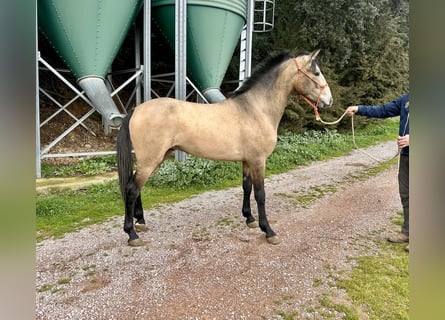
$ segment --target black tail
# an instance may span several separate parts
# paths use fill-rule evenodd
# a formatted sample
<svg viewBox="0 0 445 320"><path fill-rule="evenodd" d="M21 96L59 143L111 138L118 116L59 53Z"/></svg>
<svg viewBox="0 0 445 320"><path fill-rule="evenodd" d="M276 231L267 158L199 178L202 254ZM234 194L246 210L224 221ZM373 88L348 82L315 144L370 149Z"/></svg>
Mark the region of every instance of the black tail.
<svg viewBox="0 0 445 320"><path fill-rule="evenodd" d="M131 109L128 113L126 117L124 118L119 131L117 139L117 160L120 189L122 197L125 202L126 194L125 190L128 183L133 176L133 166L132 145L130 137L129 128L129 122L134 110L135 109Z"/></svg>

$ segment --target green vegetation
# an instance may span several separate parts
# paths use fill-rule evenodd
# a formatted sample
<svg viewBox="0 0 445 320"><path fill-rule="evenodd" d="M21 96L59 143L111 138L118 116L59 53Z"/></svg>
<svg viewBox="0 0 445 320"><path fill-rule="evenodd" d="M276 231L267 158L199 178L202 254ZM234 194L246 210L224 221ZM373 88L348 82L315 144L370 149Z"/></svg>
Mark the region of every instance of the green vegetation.
<svg viewBox="0 0 445 320"><path fill-rule="evenodd" d="M116 169L116 162L114 154L109 156L105 156L94 158L90 158L71 165L57 166L42 162L41 171L42 169L42 177L63 177L79 175L95 175L107 172L110 172Z"/></svg>
<svg viewBox="0 0 445 320"><path fill-rule="evenodd" d="M278 307L276 313L284 319L294 320L299 319L336 319L355 320L364 319L375 320L386 319L390 320L409 319L409 275L408 264L409 256L404 250L404 244L392 244L385 241L379 241L369 255L351 258L355 264L351 272L336 269L336 266L332 266L333 272L328 277L329 287L334 288L322 294L315 303L306 306L304 318L300 312L292 310L292 300L285 296L281 300L276 302ZM398 212L398 216L391 221L397 225L402 225L402 212ZM325 283L322 279L314 279L312 287L317 288ZM343 290L346 294L339 294L339 289ZM285 307L286 311L279 309Z"/></svg>
<svg viewBox="0 0 445 320"><path fill-rule="evenodd" d="M350 309L354 309L358 315L361 311L367 314L370 319L408 319L409 300L408 283L409 278L408 267L408 256L404 250L404 246L398 246L382 241L379 245L380 249L378 254L374 256L369 256L359 257L355 259L358 264L353 270L347 279L337 279L337 286L345 290L352 302Z"/></svg>
<svg viewBox="0 0 445 320"><path fill-rule="evenodd" d="M210 241L211 239L211 235L208 229L201 227L199 230L192 233L192 238L193 240L198 242L205 241Z"/></svg>
<svg viewBox="0 0 445 320"><path fill-rule="evenodd" d="M352 271L347 277L338 277L334 279L335 284L337 287L345 290L351 302L348 308L348 312L351 316L344 317L347 319L361 319L360 314L366 313L369 320L388 319L409 319L409 271L408 267L409 257L404 250L405 244L398 245L389 243L385 241L377 243L379 250L376 254L354 258L357 264ZM400 226L403 221L403 214L401 211L391 220L395 225ZM323 299L329 301L335 309L341 304L333 302L328 296Z"/></svg>
<svg viewBox="0 0 445 320"><path fill-rule="evenodd" d="M326 293L319 300L319 306L311 306L308 310L309 314L318 313L327 319L332 318L334 311L344 314L343 320L366 319L372 320L387 319L409 319L409 278L408 261L409 257L404 250L404 245L392 244L381 240L377 245L378 249L369 255L353 258L356 264L348 275L332 276L334 282L331 286L342 289L346 292L347 297L339 299L335 293ZM402 220L402 212L399 212L398 218L392 222L400 226Z"/></svg>
<svg viewBox="0 0 445 320"><path fill-rule="evenodd" d="M310 206L315 200L320 198L329 193L335 193L337 189L334 185L322 185L320 186L312 186L307 190L303 190L293 191L297 194L296 199L296 204L304 208L309 208Z"/></svg>
<svg viewBox="0 0 445 320"><path fill-rule="evenodd" d="M332 266L333 273L328 275L328 286L335 289L329 290L319 297L317 303L311 303L305 310L305 316L297 317L298 313L294 310L287 308L285 312L279 308L276 312L284 319L336 319L355 320L364 319L375 320L386 319L390 320L409 319L409 283L408 256L404 249L406 244L394 244L383 241L377 241L375 248L370 250L369 255L350 258L355 264L351 272L336 269L336 266ZM401 210L396 217L391 220L394 225L401 226L403 219L403 214ZM316 288L324 284L323 280L314 278L312 287ZM281 301L275 303L282 308L287 305L288 297L284 296ZM344 290L345 294L339 294L339 289Z"/></svg>
<svg viewBox="0 0 445 320"><path fill-rule="evenodd" d="M284 311L278 311L278 315L282 318L280 319L287 320L291 320L295 319L296 315L297 317L297 312L294 312L288 313Z"/></svg>
<svg viewBox="0 0 445 320"><path fill-rule="evenodd" d="M61 278L63 279L59 279L55 284L46 284L40 287L37 291L40 292L44 292L48 291L52 293L63 291L63 290L62 286L65 285L69 284L71 282L71 278Z"/></svg>

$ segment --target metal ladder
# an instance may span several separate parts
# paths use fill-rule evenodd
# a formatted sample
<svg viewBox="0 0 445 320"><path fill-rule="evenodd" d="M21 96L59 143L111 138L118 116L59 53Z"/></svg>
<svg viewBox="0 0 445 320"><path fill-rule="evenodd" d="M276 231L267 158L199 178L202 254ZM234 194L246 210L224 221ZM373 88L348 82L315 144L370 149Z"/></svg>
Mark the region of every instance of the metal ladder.
<svg viewBox="0 0 445 320"><path fill-rule="evenodd" d="M251 69L252 32L270 32L274 27L274 0L248 0L247 7L247 13L246 22L241 33L240 46L239 82L240 84L251 75Z"/></svg>

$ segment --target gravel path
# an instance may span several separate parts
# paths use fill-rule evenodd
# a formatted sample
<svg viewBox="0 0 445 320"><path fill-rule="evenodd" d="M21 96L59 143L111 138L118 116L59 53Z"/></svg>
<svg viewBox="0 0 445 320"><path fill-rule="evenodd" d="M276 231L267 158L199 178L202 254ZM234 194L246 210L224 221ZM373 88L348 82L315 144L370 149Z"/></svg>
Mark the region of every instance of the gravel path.
<svg viewBox="0 0 445 320"><path fill-rule="evenodd" d="M297 312L297 318L321 319L316 312L309 313L308 308L317 306L322 294L328 292L338 301L348 303L343 292L332 287L332 275L345 274L354 264L353 257L372 254L379 250L374 243L399 230L389 220L401 208L397 188L397 169L396 165L371 178L359 179L358 175L377 163L359 151L354 151L350 155L320 162L282 174L272 176L266 180L266 206L270 223L283 242L275 246L268 244L260 230L247 228L241 215L242 187L208 192L174 204L164 205L144 212L150 231L138 234L147 246L133 248L126 245L127 237L122 230L123 216L66 235L61 239L48 239L36 245L36 319L281 319L278 311ZM396 152L395 142L387 142L365 150L383 159L390 159ZM341 319L341 314L334 314L333 318Z"/></svg>

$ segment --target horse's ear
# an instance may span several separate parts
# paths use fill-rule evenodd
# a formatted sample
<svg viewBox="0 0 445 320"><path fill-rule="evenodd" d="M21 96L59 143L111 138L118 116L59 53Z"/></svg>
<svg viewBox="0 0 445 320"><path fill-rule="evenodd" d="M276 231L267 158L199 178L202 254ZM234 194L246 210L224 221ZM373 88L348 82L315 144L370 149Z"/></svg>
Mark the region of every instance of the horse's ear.
<svg viewBox="0 0 445 320"><path fill-rule="evenodd" d="M311 59L312 61L315 60L315 59L319 53L321 49L318 49L314 51L311 53Z"/></svg>

